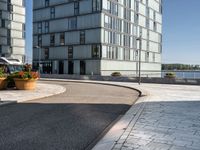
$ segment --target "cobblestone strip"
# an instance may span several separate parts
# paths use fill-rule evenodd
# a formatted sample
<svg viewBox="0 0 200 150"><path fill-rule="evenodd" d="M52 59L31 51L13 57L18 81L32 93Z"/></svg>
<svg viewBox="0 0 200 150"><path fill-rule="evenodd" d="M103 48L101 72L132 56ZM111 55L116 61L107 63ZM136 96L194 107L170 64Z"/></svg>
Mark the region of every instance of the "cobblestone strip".
<svg viewBox="0 0 200 150"><path fill-rule="evenodd" d="M126 114L118 121L104 137L97 144L92 150L109 150L114 149L123 145L128 137L132 129L140 116L145 106L145 101L147 101L147 96L144 96L145 97L140 97L136 104L132 106ZM146 95L146 92L144 92L145 94Z"/></svg>
<svg viewBox="0 0 200 150"><path fill-rule="evenodd" d="M138 111L137 114L134 114L132 111L132 115L133 115L131 122L130 120L130 123L126 129L123 130L125 130L124 132L116 142L115 140L115 143L113 147L112 146L112 150L116 150L121 149L127 140L128 136L129 137L131 133L131 131L135 125L141 114L145 106L145 103L139 103L141 104L137 104L137 106L132 107L130 111L131 112L133 108Z"/></svg>

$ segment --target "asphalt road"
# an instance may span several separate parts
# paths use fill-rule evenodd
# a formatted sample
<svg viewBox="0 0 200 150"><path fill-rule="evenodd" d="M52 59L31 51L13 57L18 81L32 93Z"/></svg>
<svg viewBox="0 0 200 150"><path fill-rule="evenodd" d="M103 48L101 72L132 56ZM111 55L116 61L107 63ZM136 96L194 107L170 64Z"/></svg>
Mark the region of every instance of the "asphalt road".
<svg viewBox="0 0 200 150"><path fill-rule="evenodd" d="M117 87L101 85L60 82L54 82L54 83L63 85L67 88L66 92L59 95L27 102L26 103L22 103L0 107L0 150L77 150L90 149L105 129L109 126L118 118L126 112L138 97L138 92L129 89Z"/></svg>

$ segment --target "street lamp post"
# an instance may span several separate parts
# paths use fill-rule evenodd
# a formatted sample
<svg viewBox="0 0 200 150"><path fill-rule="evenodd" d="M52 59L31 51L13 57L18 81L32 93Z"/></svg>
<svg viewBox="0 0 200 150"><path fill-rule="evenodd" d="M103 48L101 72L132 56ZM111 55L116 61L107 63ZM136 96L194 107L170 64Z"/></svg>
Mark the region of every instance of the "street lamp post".
<svg viewBox="0 0 200 150"><path fill-rule="evenodd" d="M38 69L39 75L40 73L40 65L41 61L40 63L41 59L41 47L40 46L36 46L34 47L38 49L38 58L39 56L38 60L39 58L38 62L39 66Z"/></svg>
<svg viewBox="0 0 200 150"><path fill-rule="evenodd" d="M139 38L135 39L138 41L139 41L139 54L138 52L139 58L139 65L138 69L139 73L138 83L140 86L141 82L141 55L142 41L142 35L140 34Z"/></svg>

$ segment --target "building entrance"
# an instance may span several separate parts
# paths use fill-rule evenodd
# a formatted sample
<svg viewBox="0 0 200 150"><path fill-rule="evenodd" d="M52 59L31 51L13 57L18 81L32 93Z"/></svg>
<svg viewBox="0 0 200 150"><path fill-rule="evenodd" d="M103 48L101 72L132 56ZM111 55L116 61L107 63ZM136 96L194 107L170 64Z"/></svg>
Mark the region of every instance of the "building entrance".
<svg viewBox="0 0 200 150"><path fill-rule="evenodd" d="M59 74L64 74L64 62L63 61L59 61Z"/></svg>
<svg viewBox="0 0 200 150"><path fill-rule="evenodd" d="M74 72L74 65L73 61L69 61L68 64L68 74L73 74Z"/></svg>
<svg viewBox="0 0 200 150"><path fill-rule="evenodd" d="M86 65L85 61L80 61L80 75L85 75L86 73Z"/></svg>

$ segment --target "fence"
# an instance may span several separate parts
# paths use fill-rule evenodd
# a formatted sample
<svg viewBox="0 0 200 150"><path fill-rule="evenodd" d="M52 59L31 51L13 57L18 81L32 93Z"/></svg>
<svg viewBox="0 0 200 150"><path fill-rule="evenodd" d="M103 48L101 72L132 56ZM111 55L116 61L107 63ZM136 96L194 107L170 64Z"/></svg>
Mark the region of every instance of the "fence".
<svg viewBox="0 0 200 150"><path fill-rule="evenodd" d="M146 72L142 71L141 72L141 77L151 78L152 77L164 78L167 72L168 73L173 73L177 79L200 79L200 71L185 71L169 70L164 70L160 72L156 71L150 71L152 72L144 71ZM128 75L128 77L138 77L138 74L133 74L135 75Z"/></svg>

